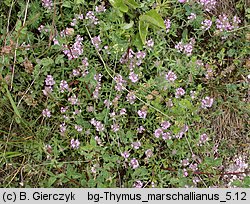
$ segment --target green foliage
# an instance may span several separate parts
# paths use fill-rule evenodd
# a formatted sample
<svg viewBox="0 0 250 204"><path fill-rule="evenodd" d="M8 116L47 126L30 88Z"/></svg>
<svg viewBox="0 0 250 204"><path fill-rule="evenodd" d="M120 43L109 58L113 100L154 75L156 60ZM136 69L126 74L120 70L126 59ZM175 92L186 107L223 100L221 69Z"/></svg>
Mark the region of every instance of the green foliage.
<svg viewBox="0 0 250 204"><path fill-rule="evenodd" d="M181 3L177 1L159 0L149 0L145 1L127 0L94 1L76 0L58 1L50 8L42 5L42 1L18 1L2 0L0 4L0 147L0 187L7 187L81 187L133 187L142 183L142 187L228 187L232 186L249 187L249 176L239 176L231 182L232 177L225 178L221 176L231 171L232 166L239 171L245 171L249 160L248 136L249 132L247 117L249 113L248 97L249 87L249 54L250 50L249 31L247 24L249 20L249 9L244 10L242 1L238 2L234 12L240 14L241 24L230 31L220 31L216 23L221 12L218 8L209 12L196 2ZM212 20L212 27L206 30L202 26L203 20ZM213 99L213 103L204 105L206 97ZM191 13L196 13L196 18L191 19Z"/></svg>

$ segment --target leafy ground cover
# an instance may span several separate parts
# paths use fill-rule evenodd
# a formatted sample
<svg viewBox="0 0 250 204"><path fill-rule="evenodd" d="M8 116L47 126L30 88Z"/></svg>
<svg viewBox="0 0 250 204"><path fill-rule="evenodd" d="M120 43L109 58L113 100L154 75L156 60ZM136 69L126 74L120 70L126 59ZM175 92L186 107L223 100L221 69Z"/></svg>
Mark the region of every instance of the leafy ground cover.
<svg viewBox="0 0 250 204"><path fill-rule="evenodd" d="M132 0L89 1L80 0L2 0L0 4L0 95L0 187L138 187L250 187L249 166L249 91L250 45L249 20L250 16L249 1L239 0L149 0L142 1Z"/></svg>

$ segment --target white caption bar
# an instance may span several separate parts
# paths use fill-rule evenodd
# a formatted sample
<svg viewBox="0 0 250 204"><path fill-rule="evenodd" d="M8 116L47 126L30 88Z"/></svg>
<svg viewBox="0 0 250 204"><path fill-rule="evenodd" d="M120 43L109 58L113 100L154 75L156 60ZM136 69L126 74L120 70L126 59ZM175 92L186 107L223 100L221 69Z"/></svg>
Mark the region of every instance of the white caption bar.
<svg viewBox="0 0 250 204"><path fill-rule="evenodd" d="M197 189L193 188L189 189L158 189L154 188L148 189L111 189L107 188L97 189L92 188L92 189L83 188L75 189L57 189L53 188L49 189L38 189L0 189L0 204L6 203L7 204L12 203L23 204L56 203L60 204L65 203L99 204L115 204L113 203L125 204L154 203L152 204L182 203L189 204L200 203L204 204L209 203L228 203L247 204L250 200L250 189L211 189L213 188L205 189Z"/></svg>

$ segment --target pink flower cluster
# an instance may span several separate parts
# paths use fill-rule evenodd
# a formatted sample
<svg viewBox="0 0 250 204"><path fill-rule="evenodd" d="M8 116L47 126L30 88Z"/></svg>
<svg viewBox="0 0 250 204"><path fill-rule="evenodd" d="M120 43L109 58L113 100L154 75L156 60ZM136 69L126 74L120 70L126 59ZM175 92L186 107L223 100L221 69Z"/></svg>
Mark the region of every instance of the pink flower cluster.
<svg viewBox="0 0 250 204"><path fill-rule="evenodd" d="M171 126L171 123L168 121L164 121L160 124L161 126L161 128L156 129L154 133L154 135L157 139L158 138L161 136L163 139L164 140L168 140L172 138L171 135L171 133L169 132L163 132L166 130Z"/></svg>
<svg viewBox="0 0 250 204"><path fill-rule="evenodd" d="M205 31L210 29L210 28L212 25L212 21L208 19L204 20L201 24L202 25L201 29L205 30Z"/></svg>
<svg viewBox="0 0 250 204"><path fill-rule="evenodd" d="M188 43L184 43L181 41L175 45L175 49L176 49L180 52L182 52L188 56L191 56L193 50L193 46L195 43L195 39L191 38L189 42Z"/></svg>
<svg viewBox="0 0 250 204"><path fill-rule="evenodd" d="M214 100L213 98L207 96L203 99L202 99L201 103L201 107L205 109L208 108L212 107Z"/></svg>
<svg viewBox="0 0 250 204"><path fill-rule="evenodd" d="M42 6L47 9L51 10L53 5L53 1L51 0L42 0Z"/></svg>
<svg viewBox="0 0 250 204"><path fill-rule="evenodd" d="M117 91L121 91L124 90L125 87L127 82L123 78L119 73L118 75L114 77L114 79L116 83L115 88Z"/></svg>
<svg viewBox="0 0 250 204"><path fill-rule="evenodd" d="M53 84L54 86L55 82L52 76L53 75L47 75L46 79L45 80L45 87L43 91L43 94L46 96L51 93L53 89Z"/></svg>
<svg viewBox="0 0 250 204"><path fill-rule="evenodd" d="M226 31L232 31L230 30L236 29L238 28L240 23L241 23L241 19L240 21L239 17L235 16L233 17L232 21L230 21L226 14L222 14L224 15L219 15L219 16L216 20L216 24L217 30L218 28L221 32Z"/></svg>
<svg viewBox="0 0 250 204"><path fill-rule="evenodd" d="M78 58L79 56L83 54L82 42L83 38L79 35L77 35L75 42L73 45L74 46L68 47L67 45L63 45L64 49L64 51L63 51L66 56L67 54L68 59L70 60Z"/></svg>
<svg viewBox="0 0 250 204"><path fill-rule="evenodd" d="M94 127L95 125L96 130L99 132L105 131L104 130L104 126L101 122L96 120L93 118L93 120L92 118L90 122Z"/></svg>
<svg viewBox="0 0 250 204"><path fill-rule="evenodd" d="M217 2L216 0L198 0L198 3L204 7L205 11L211 12L211 11L215 9Z"/></svg>
<svg viewBox="0 0 250 204"><path fill-rule="evenodd" d="M165 21L164 19L164 23L166 28L166 33L168 33L170 31L171 23L170 19L166 19Z"/></svg>
<svg viewBox="0 0 250 204"><path fill-rule="evenodd" d="M97 82L97 84L93 93L93 97L94 99L98 99L99 95L99 92L101 88L101 81L102 75L100 74L96 74L94 77L94 78Z"/></svg>

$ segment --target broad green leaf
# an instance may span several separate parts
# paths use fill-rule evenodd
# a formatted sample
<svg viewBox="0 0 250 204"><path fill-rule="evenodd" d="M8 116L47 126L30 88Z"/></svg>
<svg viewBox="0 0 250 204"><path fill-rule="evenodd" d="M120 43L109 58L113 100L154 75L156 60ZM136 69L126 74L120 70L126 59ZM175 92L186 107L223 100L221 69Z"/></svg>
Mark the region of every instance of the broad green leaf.
<svg viewBox="0 0 250 204"><path fill-rule="evenodd" d="M134 47L135 45L138 50L142 50L143 48L142 40L141 40L139 32L135 35L136 36L132 38L132 44Z"/></svg>
<svg viewBox="0 0 250 204"><path fill-rule="evenodd" d="M143 45L144 44L146 43L146 39L148 31L148 28L149 24L141 20L139 22L139 31L140 37L142 41Z"/></svg>
<svg viewBox="0 0 250 204"><path fill-rule="evenodd" d="M86 0L75 0L75 4L83 4L85 1Z"/></svg>
<svg viewBox="0 0 250 204"><path fill-rule="evenodd" d="M64 1L62 5L62 6L67 8L71 8L71 4L70 1Z"/></svg>
<svg viewBox="0 0 250 204"><path fill-rule="evenodd" d="M127 23L122 25L122 29L126 30L132 28L134 24L134 22L132 21L129 23Z"/></svg>
<svg viewBox="0 0 250 204"><path fill-rule="evenodd" d="M122 1L124 0L109 0L109 1L114 8L118 9L123 12L128 12L128 6Z"/></svg>
<svg viewBox="0 0 250 204"><path fill-rule="evenodd" d="M165 26L164 21L160 15L154 10L151 10L145 14L140 16L140 20L143 21L147 22L158 27L165 29Z"/></svg>
<svg viewBox="0 0 250 204"><path fill-rule="evenodd" d="M138 8L139 6L139 5L136 1L132 0L124 0L125 4L126 4L134 9Z"/></svg>

